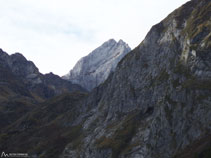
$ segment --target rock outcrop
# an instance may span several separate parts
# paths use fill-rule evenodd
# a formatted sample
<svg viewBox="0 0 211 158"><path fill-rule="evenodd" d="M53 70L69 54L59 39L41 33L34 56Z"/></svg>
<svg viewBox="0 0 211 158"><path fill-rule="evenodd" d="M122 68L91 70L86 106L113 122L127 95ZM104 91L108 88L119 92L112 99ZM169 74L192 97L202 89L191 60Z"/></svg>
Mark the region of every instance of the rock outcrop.
<svg viewBox="0 0 211 158"><path fill-rule="evenodd" d="M77 139L78 145L73 141L66 147L63 153L63 157L68 158L76 157L91 158L169 158L177 157L182 158L209 157L211 153L211 95L211 4L211 0L192 0L173 12L168 17L158 24L153 26L142 43L123 58L118 65L115 72L109 76L108 80L102 85L96 88L90 95L84 106L92 105L92 109L89 114L84 115L83 132Z"/></svg>
<svg viewBox="0 0 211 158"><path fill-rule="evenodd" d="M65 76L62 78L69 80L74 83L78 84L90 91L91 90L96 87L100 84L104 82L106 80L110 73L114 71L119 61L131 50L129 46L124 41L120 40L117 43L114 39L110 39L110 40L104 43L99 47L86 56L80 59L76 64L72 70Z"/></svg>
<svg viewBox="0 0 211 158"><path fill-rule="evenodd" d="M44 75L40 73L38 69L32 61L28 61L23 55L19 53L14 53L16 54L9 55L5 52L2 50L0 50L0 57L1 69L2 73L0 75L0 81L3 80L0 83L4 84L9 84L10 86L18 81L20 85L16 84L14 87L20 87L21 84L24 88L19 90L21 91L19 92L24 91L24 89L27 89L26 95L34 95L34 97L40 97L40 99L44 99L52 97L64 93L62 92L82 91L86 91L80 86L72 83L63 79L58 76L53 74L54 73L46 74ZM10 81L15 81L13 82L8 82Z"/></svg>
<svg viewBox="0 0 211 158"><path fill-rule="evenodd" d="M57 158L62 152L65 147L68 143L70 141L76 137L80 131L80 126L70 127L73 119L74 121L81 112L80 103L86 96L86 90L77 84L73 84L52 73L46 74L45 75L41 74L36 66L32 62L27 60L24 56L19 53L13 55L9 55L0 49L0 128L0 151L4 151L6 153L19 153L21 152L28 153L30 157L38 157L42 154L46 157ZM54 152L51 152L53 148Z"/></svg>
<svg viewBox="0 0 211 158"><path fill-rule="evenodd" d="M31 111L36 107L39 107L39 103L58 95L70 92L80 91L85 93L85 90L80 86L72 83L68 81L64 80L58 76L51 73L44 75L40 73L38 69L33 62L27 60L22 54L18 53L13 54L9 55L1 49L0 51L0 128L0 136L4 135L1 131ZM0 137L0 142L3 140Z"/></svg>

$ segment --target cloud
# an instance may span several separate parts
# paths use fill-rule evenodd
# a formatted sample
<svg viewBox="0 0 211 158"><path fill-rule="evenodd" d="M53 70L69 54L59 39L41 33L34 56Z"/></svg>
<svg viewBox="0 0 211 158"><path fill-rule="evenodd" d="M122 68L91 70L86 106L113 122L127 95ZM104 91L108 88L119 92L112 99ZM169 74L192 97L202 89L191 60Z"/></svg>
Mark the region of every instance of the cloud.
<svg viewBox="0 0 211 158"><path fill-rule="evenodd" d="M11 54L17 51L21 52L29 59L35 62L39 69L44 73L52 71L60 75L67 73L81 57L86 55L107 40L111 38L122 39L128 43L133 48L141 42L151 26L157 23L164 18L172 11L188 0L169 1L167 0L105 0L51 0L4 0L6 1L1 0L0 4L2 7L0 11L0 47Z"/></svg>

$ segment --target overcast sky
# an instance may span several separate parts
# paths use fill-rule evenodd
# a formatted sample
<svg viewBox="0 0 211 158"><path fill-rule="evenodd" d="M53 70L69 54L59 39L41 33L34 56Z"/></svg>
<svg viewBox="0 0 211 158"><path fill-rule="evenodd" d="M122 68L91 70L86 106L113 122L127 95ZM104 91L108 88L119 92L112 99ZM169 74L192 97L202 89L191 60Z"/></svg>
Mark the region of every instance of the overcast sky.
<svg viewBox="0 0 211 158"><path fill-rule="evenodd" d="M0 0L0 48L10 54L17 52L22 53L28 60L32 60L42 73L52 72L59 75L64 75L71 69L80 58L86 55L106 41L112 38L116 40L123 39L132 48L136 47L144 38L146 34L152 26L160 21L168 15L168 14L189 0L105 0Z"/></svg>

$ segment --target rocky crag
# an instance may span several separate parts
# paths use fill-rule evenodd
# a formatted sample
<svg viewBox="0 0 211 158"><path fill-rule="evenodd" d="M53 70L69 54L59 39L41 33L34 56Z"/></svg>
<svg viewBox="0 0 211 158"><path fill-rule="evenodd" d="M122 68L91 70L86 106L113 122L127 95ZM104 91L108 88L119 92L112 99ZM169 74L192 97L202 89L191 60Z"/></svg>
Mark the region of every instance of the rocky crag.
<svg viewBox="0 0 211 158"><path fill-rule="evenodd" d="M120 40L117 43L114 39L110 39L99 47L86 56L80 59L76 64L72 70L65 76L62 78L69 80L74 83L78 84L90 91L91 90L96 87L107 79L110 73L114 71L119 61L131 50L129 46L124 41Z"/></svg>
<svg viewBox="0 0 211 158"><path fill-rule="evenodd" d="M80 91L85 92L85 89L78 85L72 83L68 81L64 80L58 76L51 73L44 75L40 73L38 69L33 62L27 60L22 54L18 53L13 54L9 55L1 49L0 52L0 127L1 125L0 131L14 122L31 110L38 106L39 103L64 93L71 92Z"/></svg>
<svg viewBox="0 0 211 158"><path fill-rule="evenodd" d="M92 158L173 158L177 157L180 158L207 158L211 156L211 69L211 0L192 0L179 8L158 24L153 26L142 43L120 61L114 73L110 75L107 81L92 92L85 106L92 106L89 115L82 115L86 118L82 121L82 134L74 141L70 143L65 149L62 157L67 158L75 157ZM75 141L80 142L75 145Z"/></svg>
<svg viewBox="0 0 211 158"><path fill-rule="evenodd" d="M0 80L1 85L10 85L10 87L17 81L21 82L20 85L17 84L13 87L16 88L21 85L22 85L23 89L20 88L20 94L21 92L22 94L21 90L27 89L29 91L25 94L28 95L33 95L38 98L43 99L49 98L63 93L64 92L81 90L85 90L83 88L78 85L72 83L67 81L52 73L46 74L44 75L40 73L38 69L34 64L32 61L28 61L23 55L19 53L14 53L16 54L9 55L5 52L2 50L0 50L0 57L1 69Z"/></svg>

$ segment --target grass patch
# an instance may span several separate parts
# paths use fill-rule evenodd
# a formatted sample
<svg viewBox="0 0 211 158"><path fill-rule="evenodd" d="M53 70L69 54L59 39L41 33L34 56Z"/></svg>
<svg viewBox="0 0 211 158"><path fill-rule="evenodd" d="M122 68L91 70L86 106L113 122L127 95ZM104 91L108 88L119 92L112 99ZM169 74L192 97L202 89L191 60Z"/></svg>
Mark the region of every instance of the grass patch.
<svg viewBox="0 0 211 158"><path fill-rule="evenodd" d="M207 5L204 5L193 10L192 14L191 14L192 16L187 20L187 24L185 30L184 28L184 33L186 32L188 34L188 38L190 39L194 39L199 33L203 31L206 27L209 28L211 24L209 20L210 16L211 16L211 12L209 8L211 8L211 2L208 2Z"/></svg>
<svg viewBox="0 0 211 158"><path fill-rule="evenodd" d="M190 79L186 80L186 81L182 83L182 87L185 88L196 89L211 90L211 80L205 80L193 79Z"/></svg>

